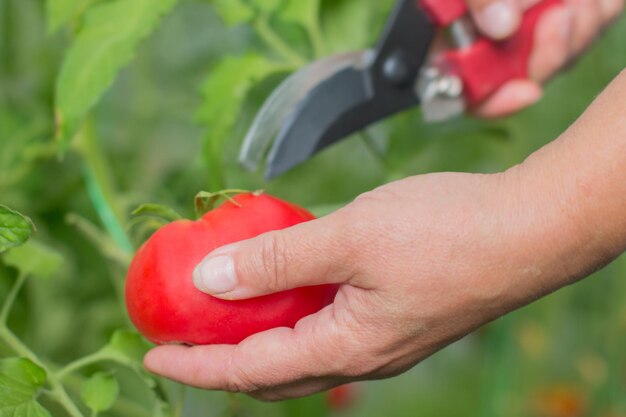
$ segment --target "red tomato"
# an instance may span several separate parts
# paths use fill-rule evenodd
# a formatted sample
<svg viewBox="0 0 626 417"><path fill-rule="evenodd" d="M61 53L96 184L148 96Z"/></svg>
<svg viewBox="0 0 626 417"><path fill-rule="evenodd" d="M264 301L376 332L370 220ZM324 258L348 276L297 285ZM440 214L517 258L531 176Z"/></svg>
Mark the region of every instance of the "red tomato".
<svg viewBox="0 0 626 417"><path fill-rule="evenodd" d="M357 399L357 388L355 383L351 383L338 386L331 389L327 392L326 399L327 404L330 410L345 410L349 408L355 404Z"/></svg>
<svg viewBox="0 0 626 417"><path fill-rule="evenodd" d="M192 280L192 273L197 264L214 249L233 242L247 239L272 230L282 229L315 218L304 209L268 195L247 193L234 196L237 205L229 201L207 213L199 221L181 220L173 222L159 229L137 252L128 271L126 285L126 304L130 318L140 332L147 338L157 344L172 343L199 344L236 344L252 334L277 327L293 327L298 320L317 311L331 303L337 290L336 286L305 287L247 300L235 301L224 301L203 293L196 289Z"/></svg>

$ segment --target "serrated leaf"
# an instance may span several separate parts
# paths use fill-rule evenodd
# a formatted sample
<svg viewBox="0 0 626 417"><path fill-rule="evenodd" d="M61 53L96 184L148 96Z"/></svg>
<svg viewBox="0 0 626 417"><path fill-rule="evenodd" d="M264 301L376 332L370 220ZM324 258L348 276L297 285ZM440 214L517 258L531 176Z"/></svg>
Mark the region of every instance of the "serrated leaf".
<svg viewBox="0 0 626 417"><path fill-rule="evenodd" d="M251 53L237 57L228 57L219 62L213 69L204 83L202 89L204 103L199 112L199 118L207 126L207 132L204 139L204 149L211 180L211 188L216 189L223 188L221 154L224 141L232 139L233 128L239 117L240 111L251 88L258 82L271 74L281 70L281 67L262 56Z"/></svg>
<svg viewBox="0 0 626 417"><path fill-rule="evenodd" d="M81 390L81 398L87 407L95 413L105 411L111 408L117 399L119 394L119 384L116 378L109 373L100 372L93 375L86 381Z"/></svg>
<svg viewBox="0 0 626 417"><path fill-rule="evenodd" d="M46 0L46 10L48 30L52 33L59 29L62 26L66 24L71 20L79 16L88 6L88 5L95 0Z"/></svg>
<svg viewBox="0 0 626 417"><path fill-rule="evenodd" d="M216 10L222 19L227 25L232 26L248 22L253 19L255 14L253 8L246 4L244 0L215 0L214 5Z"/></svg>
<svg viewBox="0 0 626 417"><path fill-rule="evenodd" d="M19 246L23 244L29 239L33 232L34 228L32 223L29 218L3 205L0 205L0 254L10 248Z"/></svg>
<svg viewBox="0 0 626 417"><path fill-rule="evenodd" d="M117 330L112 336L110 342L101 350L103 351L113 358L117 358L122 362L140 364L146 352L150 349L150 345L142 336L135 332L124 330Z"/></svg>
<svg viewBox="0 0 626 417"><path fill-rule="evenodd" d="M64 61L57 81L55 97L56 105L56 137L60 152L64 151L86 115L112 83L118 71L130 61L138 43L155 29L161 17L173 7L177 0L114 0L94 7L87 13L83 27L77 36Z"/></svg>
<svg viewBox="0 0 626 417"><path fill-rule="evenodd" d="M0 360L0 417L49 417L50 413L34 400L36 394L38 390L46 381L46 374L45 370L26 358L8 358Z"/></svg>
<svg viewBox="0 0 626 417"><path fill-rule="evenodd" d="M147 204L142 204L132 212L132 216L144 216L155 217L169 221L169 222L181 219L183 217L173 209L167 206L159 204L149 203Z"/></svg>
<svg viewBox="0 0 626 417"><path fill-rule="evenodd" d="M14 267L23 272L28 273L40 278L48 278L58 273L64 262L64 258L60 253L48 246L36 240L32 240L22 246L13 249L3 256L4 263Z"/></svg>

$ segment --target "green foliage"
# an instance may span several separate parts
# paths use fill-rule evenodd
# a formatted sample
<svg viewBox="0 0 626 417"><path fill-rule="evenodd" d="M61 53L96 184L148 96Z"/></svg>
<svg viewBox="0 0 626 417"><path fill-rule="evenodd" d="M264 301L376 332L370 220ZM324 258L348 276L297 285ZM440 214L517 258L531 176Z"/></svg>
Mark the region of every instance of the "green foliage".
<svg viewBox="0 0 626 417"><path fill-rule="evenodd" d="M3 260L5 264L12 266L24 273L32 275L41 278L48 278L58 273L63 265L64 261L63 256L52 248L36 240L31 241L18 248L13 249L3 256Z"/></svg>
<svg viewBox="0 0 626 417"><path fill-rule="evenodd" d="M204 102L198 113L198 117L207 127L204 152L210 172L209 176L211 188L218 190L224 188L222 149L223 144L231 135L236 122L240 116L241 110L246 98L252 87L271 74L279 71L283 68L260 55L252 53L237 57L227 57L214 67L202 87Z"/></svg>
<svg viewBox="0 0 626 417"><path fill-rule="evenodd" d="M62 26L77 18L86 10L90 3L94 2L96 0L47 0L46 3L47 8L46 12L48 19L48 28L50 32L55 32Z"/></svg>
<svg viewBox="0 0 626 417"><path fill-rule="evenodd" d="M0 417L49 417L50 413L39 404L35 399L38 391L43 385L46 380L46 372L40 367L28 359L22 358L7 358L0 360Z"/></svg>
<svg viewBox="0 0 626 417"><path fill-rule="evenodd" d="M91 376L84 384L81 391L81 400L89 407L92 412L92 416L94 416L98 413L105 411L111 408L117 399L119 394L119 384L116 378L109 373L100 372Z"/></svg>
<svg viewBox="0 0 626 417"><path fill-rule="evenodd" d="M56 116L57 129L56 136L61 151L65 150L70 140L87 114L114 80L118 70L129 62L138 43L154 30L161 17L173 7L177 0L116 0L96 6L87 13L84 24L68 52L61 69L56 87Z"/></svg>
<svg viewBox="0 0 626 417"><path fill-rule="evenodd" d="M30 237L33 231L33 224L28 218L15 211L10 209L4 205L0 205L0 254L9 248L19 246L26 242Z"/></svg>
<svg viewBox="0 0 626 417"><path fill-rule="evenodd" d="M109 343L103 347L102 351L107 357L112 358L120 362L133 366L140 364L146 352L149 350L150 346L138 333L124 330L119 330L114 333Z"/></svg>
<svg viewBox="0 0 626 417"><path fill-rule="evenodd" d="M138 216L144 216L157 217L169 222L177 220L183 217L171 208L160 204L150 203L152 204L143 204L133 211L131 215Z"/></svg>

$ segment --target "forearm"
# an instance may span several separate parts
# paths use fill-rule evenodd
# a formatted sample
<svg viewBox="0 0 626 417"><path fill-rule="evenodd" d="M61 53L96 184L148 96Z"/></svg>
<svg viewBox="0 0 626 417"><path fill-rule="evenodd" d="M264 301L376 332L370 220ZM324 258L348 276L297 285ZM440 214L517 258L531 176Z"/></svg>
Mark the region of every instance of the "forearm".
<svg viewBox="0 0 626 417"><path fill-rule="evenodd" d="M619 256L626 248L626 71L617 77L574 124L555 141L535 153L516 169L528 207L521 207L530 211L526 224L534 239L530 239L534 250L529 251L541 265L534 273L543 292L551 291L585 276Z"/></svg>

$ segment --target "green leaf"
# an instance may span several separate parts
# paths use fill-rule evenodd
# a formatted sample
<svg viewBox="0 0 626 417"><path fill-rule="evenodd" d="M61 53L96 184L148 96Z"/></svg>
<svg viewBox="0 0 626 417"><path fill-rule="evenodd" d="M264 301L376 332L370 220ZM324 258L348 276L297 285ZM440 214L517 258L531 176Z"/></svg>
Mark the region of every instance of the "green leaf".
<svg viewBox="0 0 626 417"><path fill-rule="evenodd" d="M10 248L19 246L25 243L30 237L34 230L33 224L29 218L3 205L0 205L0 254Z"/></svg>
<svg viewBox="0 0 626 417"><path fill-rule="evenodd" d="M225 23L230 26L233 26L251 21L255 17L254 9L243 0L215 0L214 3L216 10Z"/></svg>
<svg viewBox="0 0 626 417"><path fill-rule="evenodd" d="M14 267L23 272L31 274L40 278L49 278L59 272L64 263L64 259L62 255L52 248L36 240L32 240L24 245L13 249L2 258L6 264Z"/></svg>
<svg viewBox="0 0 626 417"><path fill-rule="evenodd" d="M213 69L203 85L202 90L205 102L199 111L199 118L207 126L207 132L204 139L204 150L210 175L211 188L216 189L224 188L222 176L223 171L221 157L223 143L228 140L232 140L234 126L239 117L241 109L249 92L254 85L269 75L282 70L282 66L275 64L264 57L253 53L237 57L228 57L219 62Z"/></svg>
<svg viewBox="0 0 626 417"><path fill-rule="evenodd" d="M141 364L143 357L151 347L149 343L140 335L136 332L124 330L118 330L112 335L110 342L101 350L107 353L111 358L116 359L123 363L130 364L130 363Z"/></svg>
<svg viewBox="0 0 626 417"><path fill-rule="evenodd" d="M38 403L34 399L38 390L46 382L46 374L45 370L26 358L9 358L0 360L0 417L50 417L50 413L46 410Z"/></svg>
<svg viewBox="0 0 626 417"><path fill-rule="evenodd" d="M119 392L119 385L117 379L109 373L100 372L91 376L83 386L81 392L81 399L90 409L95 414L110 409L118 398Z"/></svg>
<svg viewBox="0 0 626 417"><path fill-rule="evenodd" d="M142 336L135 332L124 330L118 330L113 335L109 343L100 350L101 353L111 360L133 369L149 388L154 390L156 395L159 397L158 386L155 380L151 375L147 373L143 367L143 358L151 346Z"/></svg>
<svg viewBox="0 0 626 417"><path fill-rule="evenodd" d="M164 205L151 203L146 204L142 204L132 212L132 216L145 216L154 217L165 220L169 222L177 220L182 219L182 216L173 209Z"/></svg>
<svg viewBox="0 0 626 417"><path fill-rule="evenodd" d="M77 36L64 61L56 85L56 120L57 126L56 137L60 152L64 151L86 115L113 82L118 70L127 64L131 59L138 43L155 29L161 17L173 7L177 0L116 0L95 6L87 13L84 25Z"/></svg>
<svg viewBox="0 0 626 417"><path fill-rule="evenodd" d="M285 4L281 9L279 16L284 20L298 24L306 28L310 28L319 18L320 0L285 0Z"/></svg>
<svg viewBox="0 0 626 417"><path fill-rule="evenodd" d="M46 9L48 29L51 34L70 21L80 16L94 0L46 0Z"/></svg>

